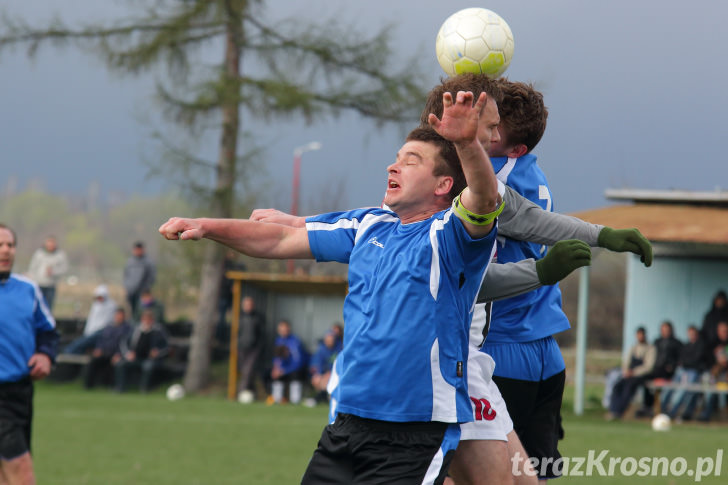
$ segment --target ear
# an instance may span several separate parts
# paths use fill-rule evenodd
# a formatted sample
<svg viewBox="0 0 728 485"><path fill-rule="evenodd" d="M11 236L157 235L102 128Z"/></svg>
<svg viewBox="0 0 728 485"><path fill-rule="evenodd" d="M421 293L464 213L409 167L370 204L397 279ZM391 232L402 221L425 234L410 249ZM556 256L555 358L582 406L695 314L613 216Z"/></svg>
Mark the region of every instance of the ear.
<svg viewBox="0 0 728 485"><path fill-rule="evenodd" d="M454 182L452 176L440 176L438 183L435 189L435 196L443 196L448 195L453 186Z"/></svg>
<svg viewBox="0 0 728 485"><path fill-rule="evenodd" d="M527 146L524 144L516 144L506 155L507 157L512 158L518 158L524 155L528 152Z"/></svg>

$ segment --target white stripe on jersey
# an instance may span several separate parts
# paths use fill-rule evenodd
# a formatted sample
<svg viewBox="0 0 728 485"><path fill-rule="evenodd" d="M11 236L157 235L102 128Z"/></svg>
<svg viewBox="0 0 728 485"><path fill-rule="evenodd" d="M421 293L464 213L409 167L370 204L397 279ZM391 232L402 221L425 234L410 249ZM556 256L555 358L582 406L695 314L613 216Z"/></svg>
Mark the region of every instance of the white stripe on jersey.
<svg viewBox="0 0 728 485"><path fill-rule="evenodd" d="M442 230L449 221L452 214L452 209L450 208L445 212L442 220L438 219L433 222L430 228L429 236L432 250L432 254L430 276L430 292L434 300L437 300L437 296L439 291L440 277L440 268L439 245L437 239L437 231Z"/></svg>
<svg viewBox="0 0 728 485"><path fill-rule="evenodd" d="M360 224L358 220L354 218L355 219L340 219L334 223L312 222L306 222L306 229L309 231L318 231L316 230L332 231L338 229L354 229L358 228Z"/></svg>
<svg viewBox="0 0 728 485"><path fill-rule="evenodd" d="M455 422L458 416L451 414L456 408L456 392L455 387L448 383L444 378L440 369L439 346L439 342L436 338L431 348L430 359L432 379L432 394L433 398L432 409L432 421Z"/></svg>
<svg viewBox="0 0 728 485"><path fill-rule="evenodd" d="M385 222L392 223L399 222L399 218L392 214L381 214L379 215L367 214L363 219L357 229L357 232L355 238L355 244L357 244L361 236L371 227L375 224L381 222Z"/></svg>
<svg viewBox="0 0 728 485"><path fill-rule="evenodd" d="M501 169L496 175L497 179L504 184L507 184L507 179L511 172L515 167L518 158L508 158L508 160Z"/></svg>
<svg viewBox="0 0 728 485"><path fill-rule="evenodd" d="M25 276L16 273L12 273L12 277L16 278L18 280L26 283L32 286L35 294L36 304L40 305L40 308L47 321L50 323L53 328L56 328L56 323L54 318L43 297L39 287L36 282Z"/></svg>

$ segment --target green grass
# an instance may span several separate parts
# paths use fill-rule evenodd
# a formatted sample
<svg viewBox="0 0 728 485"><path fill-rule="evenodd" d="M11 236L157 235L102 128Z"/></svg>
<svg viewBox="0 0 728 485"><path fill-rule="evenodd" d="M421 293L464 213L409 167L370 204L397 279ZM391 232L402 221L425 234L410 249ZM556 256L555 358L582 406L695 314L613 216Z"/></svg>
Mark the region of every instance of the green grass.
<svg viewBox="0 0 728 485"><path fill-rule="evenodd" d="M313 409L294 406L239 405L217 397L191 397L175 402L167 401L162 392L143 395L132 393L119 395L103 390L85 392L76 384L43 383L37 384L33 450L39 483L58 484L232 484L281 485L298 483L326 421L326 408L321 406ZM682 424L665 433L651 431L649 421L605 422L598 404L600 386L589 386L586 391L588 407L584 416L577 417L570 411L573 389L567 389L564 412L565 439L560 446L563 456L587 456L589 450L610 450L608 457L641 457L646 456L685 457L692 468L698 457L712 457L728 443L728 428L723 425ZM611 477L565 477L554 483L566 485L586 482L597 484L680 484L695 483L691 477L625 477L618 474ZM725 456L721 476L705 477L701 483L713 484L726 483L728 475L728 456Z"/></svg>

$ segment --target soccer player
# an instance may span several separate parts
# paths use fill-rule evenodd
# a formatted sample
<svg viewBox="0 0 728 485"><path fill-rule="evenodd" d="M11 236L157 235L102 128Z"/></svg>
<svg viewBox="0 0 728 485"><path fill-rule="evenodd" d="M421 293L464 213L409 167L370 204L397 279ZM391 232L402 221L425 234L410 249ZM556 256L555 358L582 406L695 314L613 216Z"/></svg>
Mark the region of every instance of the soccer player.
<svg viewBox="0 0 728 485"><path fill-rule="evenodd" d="M11 272L14 264L16 247L16 237L14 231L4 224L0 224L0 349L0 436L0 483L29 485L35 483L32 458L30 453L31 425L33 410L33 387L32 380L44 378L50 373L52 362L56 355L58 338L53 317L37 284L25 277Z"/></svg>
<svg viewBox="0 0 728 485"><path fill-rule="evenodd" d="M538 458L539 465L561 457L556 447L559 438L560 424L559 416L564 384L565 366L559 349L552 335L570 327L561 308L561 296L557 286L545 286L535 291L503 301L494 302L489 332L481 353L492 356L498 366L494 366L482 356L483 374L480 380L472 370L470 376L471 396L482 400L482 408L489 406L505 419L477 420L463 425L462 443L453 461L451 472L457 483L503 483L498 481L488 481L501 462L489 463L487 457L493 456L494 436L503 436L493 430L500 424L507 435L511 459L519 459L512 454L522 441L528 456ZM498 83L504 92L504 99L499 105L501 120L499 140L489 145L488 151L500 182L549 211L554 210L545 177L536 163L536 157L530 153L539 141L545 129L547 113L541 94L528 85L500 79ZM555 236L569 224L536 230L528 227L508 231L501 216L497 254L497 262L511 262L529 258L539 260L545 253L544 242L526 242L529 233ZM647 266L651 264L652 253L649 243L637 230L616 230L601 226L585 226L581 235L571 235L589 243L616 251L630 251L640 255ZM466 88L476 93L480 75L465 75L448 79L430 93L424 113L438 113L443 108L439 99L443 93ZM484 327L488 318L486 305L475 308L474 327ZM559 475L553 466L539 466L537 471L541 480ZM519 224L523 218L513 218L513 224ZM522 474L518 481L528 480Z"/></svg>
<svg viewBox="0 0 728 485"><path fill-rule="evenodd" d="M480 141L479 127L496 139L498 89L488 87L473 106L473 93L445 94L442 117L430 117L431 128L419 128L411 132L393 164L389 165L385 202L392 211L374 208L309 217L305 229L243 220L188 219L172 218L159 229L168 240L208 238L252 256L284 259L313 257L349 263L349 292L343 309L346 327L344 349L340 355L339 412L335 423L326 427L302 483L441 483L460 434L457 423L473 419L467 388L468 333L473 305L495 245L495 221L502 205L492 167Z"/></svg>

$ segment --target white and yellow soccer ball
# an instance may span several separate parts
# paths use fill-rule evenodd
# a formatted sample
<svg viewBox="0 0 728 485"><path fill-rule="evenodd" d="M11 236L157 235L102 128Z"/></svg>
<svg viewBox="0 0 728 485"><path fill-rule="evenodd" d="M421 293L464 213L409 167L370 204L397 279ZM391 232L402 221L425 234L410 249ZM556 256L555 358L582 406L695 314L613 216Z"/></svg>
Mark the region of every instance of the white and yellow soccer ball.
<svg viewBox="0 0 728 485"><path fill-rule="evenodd" d="M436 40L436 53L439 64L448 76L452 76L464 73L484 73L496 78L504 73L510 64L514 51L514 42L513 35L509 26L504 19L497 14L487 9L481 8L466 8L455 13L446 19L439 30Z"/></svg>
<svg viewBox="0 0 728 485"><path fill-rule="evenodd" d="M671 427L671 420L669 416L665 414L657 414L652 420L652 429L655 431L669 431Z"/></svg>
<svg viewBox="0 0 728 485"><path fill-rule="evenodd" d="M181 399L185 396L185 391L184 387L180 384L173 384L167 389L166 394L167 399L174 401Z"/></svg>

